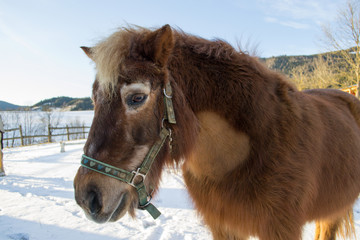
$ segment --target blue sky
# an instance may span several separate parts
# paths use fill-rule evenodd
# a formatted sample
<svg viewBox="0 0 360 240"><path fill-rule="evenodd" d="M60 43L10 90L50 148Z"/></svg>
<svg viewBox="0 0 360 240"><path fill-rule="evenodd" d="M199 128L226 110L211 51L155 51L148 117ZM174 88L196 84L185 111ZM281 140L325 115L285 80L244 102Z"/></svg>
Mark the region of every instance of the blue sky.
<svg viewBox="0 0 360 240"><path fill-rule="evenodd" d="M94 66L81 50L80 46L92 46L100 40L128 23L146 27L159 27L165 24L180 28L186 32L209 39L220 38L235 46L241 41L243 45L258 46L258 54L262 57L285 55L313 54L326 51L319 41L322 35L321 24L330 24L335 20L338 9L345 4L344 0L224 0L220 1L210 0L155 0L147 1L136 0L132 1L112 0L0 0L0 100L22 105L30 105L44 99L58 96L87 97L91 95L91 86L94 79Z"/></svg>

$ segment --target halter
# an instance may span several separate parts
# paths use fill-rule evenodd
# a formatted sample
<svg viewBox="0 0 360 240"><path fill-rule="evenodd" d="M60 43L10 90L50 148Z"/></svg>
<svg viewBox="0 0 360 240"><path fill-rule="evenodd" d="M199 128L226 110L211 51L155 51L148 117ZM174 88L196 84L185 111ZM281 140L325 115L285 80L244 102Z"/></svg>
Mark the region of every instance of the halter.
<svg viewBox="0 0 360 240"><path fill-rule="evenodd" d="M147 210L151 216L155 219L161 215L161 213L154 205L150 203L152 196L146 189L144 182L147 175L154 161L165 142L168 136L171 142L171 129L167 129L163 124L165 120L172 124L176 124L175 114L174 112L172 100L172 89L170 83L168 82L163 90L164 95L165 107L165 115L162 122L162 128L160 132L160 139L157 140L151 148L145 157L140 167L135 171L130 172L126 170L112 166L95 159L89 157L84 154L81 159L81 165L96 172L97 172L116 179L126 183L134 187L137 191L139 198L139 203L138 208L142 210ZM141 181L139 183L135 183L136 179Z"/></svg>

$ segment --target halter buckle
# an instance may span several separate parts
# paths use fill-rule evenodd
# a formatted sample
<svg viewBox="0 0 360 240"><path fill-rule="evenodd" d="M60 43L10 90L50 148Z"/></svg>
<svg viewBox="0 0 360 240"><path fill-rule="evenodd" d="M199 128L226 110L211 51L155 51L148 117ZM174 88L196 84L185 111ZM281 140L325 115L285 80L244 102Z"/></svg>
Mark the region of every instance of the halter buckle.
<svg viewBox="0 0 360 240"><path fill-rule="evenodd" d="M166 98L171 99L172 99L172 92L169 96L167 93L165 88L164 87L163 92Z"/></svg>
<svg viewBox="0 0 360 240"><path fill-rule="evenodd" d="M165 85L165 89L164 87L163 91L165 97L166 115L168 122L172 124L176 124L175 113L174 111L172 99L173 95L172 89L169 81Z"/></svg>
<svg viewBox="0 0 360 240"><path fill-rule="evenodd" d="M146 175L145 175L141 173L140 172L140 168L139 168L135 171L130 172L133 174L134 174L134 175L131 180L129 184L134 187L136 188L135 181L135 180L139 175L142 179L141 183L142 182L146 181L145 180Z"/></svg>

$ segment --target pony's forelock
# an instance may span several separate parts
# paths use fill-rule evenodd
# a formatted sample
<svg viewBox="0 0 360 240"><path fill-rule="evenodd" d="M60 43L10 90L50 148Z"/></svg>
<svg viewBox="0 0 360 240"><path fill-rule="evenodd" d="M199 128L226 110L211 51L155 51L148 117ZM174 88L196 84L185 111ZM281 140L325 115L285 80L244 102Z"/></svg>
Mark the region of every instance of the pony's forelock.
<svg viewBox="0 0 360 240"><path fill-rule="evenodd" d="M127 28L122 28L97 44L97 45L92 48L92 58L96 64L97 74L97 78L101 89L110 96L112 96L115 90L119 77L124 70L124 62L130 51L130 46L132 38L137 34L140 34L148 30L138 27L129 27Z"/></svg>

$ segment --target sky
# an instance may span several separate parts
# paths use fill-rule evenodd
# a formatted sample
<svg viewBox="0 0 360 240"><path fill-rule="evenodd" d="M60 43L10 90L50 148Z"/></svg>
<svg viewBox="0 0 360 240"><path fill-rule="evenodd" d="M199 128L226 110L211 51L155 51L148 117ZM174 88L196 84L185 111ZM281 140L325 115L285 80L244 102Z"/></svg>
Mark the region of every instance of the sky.
<svg viewBox="0 0 360 240"><path fill-rule="evenodd" d="M250 49L256 47L259 57L267 57L283 55L308 55L327 51L320 43L322 35L321 26L331 24L335 21L338 9L344 6L346 0L206 0L133 0L0 0L0 100L19 105L31 105L45 99L59 96L80 97L91 97L91 89L95 74L95 66L78 47L94 45L114 32L120 27L133 24L145 27L160 27L167 24L184 31L208 39L223 39L235 47L241 45Z"/></svg>

